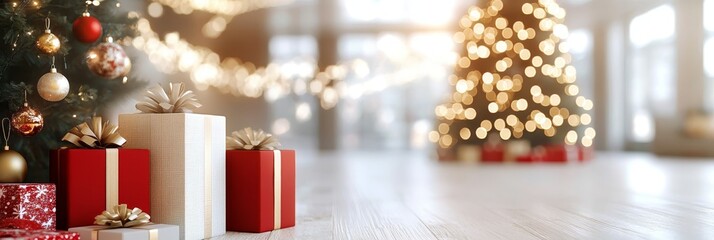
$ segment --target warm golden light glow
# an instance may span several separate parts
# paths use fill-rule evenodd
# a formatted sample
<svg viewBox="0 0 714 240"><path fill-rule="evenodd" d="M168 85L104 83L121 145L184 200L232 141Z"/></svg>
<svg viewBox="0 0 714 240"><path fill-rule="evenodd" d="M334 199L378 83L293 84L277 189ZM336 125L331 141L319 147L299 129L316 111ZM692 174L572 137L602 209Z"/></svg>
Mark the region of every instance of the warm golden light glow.
<svg viewBox="0 0 714 240"><path fill-rule="evenodd" d="M565 138L565 143L571 145L575 144L577 141L578 137L576 132L572 130L568 132Z"/></svg>
<svg viewBox="0 0 714 240"><path fill-rule="evenodd" d="M481 128L483 128L487 131L490 131L492 128L492 123L488 120L483 120L481 123Z"/></svg>
<svg viewBox="0 0 714 240"><path fill-rule="evenodd" d="M496 113L498 111L499 107L497 103L493 102L491 102L488 106L488 108L489 112L494 113Z"/></svg>
<svg viewBox="0 0 714 240"><path fill-rule="evenodd" d="M434 131L430 131L428 135L429 141L434 142L432 143L437 143L439 140L440 134L438 132Z"/></svg>
<svg viewBox="0 0 714 240"><path fill-rule="evenodd" d="M477 138L481 139L485 139L487 136L488 130L482 127L478 127L475 133L476 133Z"/></svg>
<svg viewBox="0 0 714 240"><path fill-rule="evenodd" d="M462 128L460 131L460 135L461 139L466 140L470 139L471 135L471 131L467 128Z"/></svg>
<svg viewBox="0 0 714 240"><path fill-rule="evenodd" d="M450 128L449 129L449 124L443 123L439 124L439 125L438 129L441 134L446 134L448 133Z"/></svg>

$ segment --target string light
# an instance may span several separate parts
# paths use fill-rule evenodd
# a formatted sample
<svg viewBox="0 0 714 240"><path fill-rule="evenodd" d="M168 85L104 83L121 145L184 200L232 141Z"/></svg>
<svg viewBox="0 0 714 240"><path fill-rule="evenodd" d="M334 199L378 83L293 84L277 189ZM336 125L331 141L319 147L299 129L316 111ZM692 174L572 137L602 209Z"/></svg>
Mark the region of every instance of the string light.
<svg viewBox="0 0 714 240"><path fill-rule="evenodd" d="M163 38L151 29L150 19L140 18L134 11L128 15L139 19L137 25L139 36L124 41L145 52L160 71L167 73L187 72L199 91L214 87L225 93L236 96L257 98L263 96L270 101L292 94L300 95L309 94L316 96L320 99L320 106L327 109L335 107L341 98L350 97L355 99L367 94L379 92L391 87L403 85L433 74L435 68L419 64L406 65L393 72L365 78L370 72L369 66L364 60L356 59L328 66L319 72L314 60L308 59L293 61L281 64L271 63L266 66L260 66L233 58L224 58L207 48L190 44L176 33L166 34ZM153 17L160 17L163 11L162 5L170 7L179 14L189 14L195 10L216 14L203 29L204 34L210 37L217 37L233 16L252 10L286 4L294 0L272 0L268 1L248 0L230 0L208 1L186 0L156 0L149 5L148 13ZM463 111L458 114L451 109L441 115L451 119L467 117ZM348 74L363 79L355 83L346 84L343 80ZM458 99L470 102L474 99L469 96ZM474 89L472 83L468 89ZM469 112L469 116L476 115ZM471 63L467 57L466 62Z"/></svg>

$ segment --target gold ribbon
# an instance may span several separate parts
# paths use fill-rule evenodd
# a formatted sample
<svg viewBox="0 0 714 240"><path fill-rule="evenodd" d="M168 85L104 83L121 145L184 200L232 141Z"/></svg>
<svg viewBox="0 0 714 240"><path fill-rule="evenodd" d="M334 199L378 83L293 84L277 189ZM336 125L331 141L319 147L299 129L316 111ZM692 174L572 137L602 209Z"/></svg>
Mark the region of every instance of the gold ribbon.
<svg viewBox="0 0 714 240"><path fill-rule="evenodd" d="M96 216L94 224L103 226L107 226L111 228L127 228L131 227L138 226L150 223L150 215L149 215L138 208L129 209L126 204L119 204L121 205L116 205L107 210L103 211L102 214Z"/></svg>
<svg viewBox="0 0 714 240"><path fill-rule="evenodd" d="M212 237L212 139L211 135L212 131L212 121L210 117L205 117L204 120L204 237L208 238Z"/></svg>
<svg viewBox="0 0 714 240"><path fill-rule="evenodd" d="M118 149L105 149L106 153L105 161L106 165L105 171L106 171L106 209L107 211L112 210L114 206L118 205L119 201L118 197L119 193L118 184L119 186L119 156Z"/></svg>
<svg viewBox="0 0 714 240"><path fill-rule="evenodd" d="M62 139L63 140L71 143L78 147L91 148L119 148L127 141L118 133L118 126L111 124L107 121L102 123L102 117L93 117L89 123L81 123L70 130Z"/></svg>
<svg viewBox="0 0 714 240"><path fill-rule="evenodd" d="M274 219L274 229L281 229L281 175L282 171L280 150L273 150L274 160Z"/></svg>
<svg viewBox="0 0 714 240"><path fill-rule="evenodd" d="M158 84L153 87L148 89L145 94L146 101L136 104L135 107L140 111L144 113L189 113L193 110L202 106L195 98L195 94L191 91L186 89L183 83L170 83L168 91L164 89Z"/></svg>
<svg viewBox="0 0 714 240"><path fill-rule="evenodd" d="M244 128L243 130L237 131L232 132L232 136L226 137L226 146L228 150L274 150L281 145L280 144L277 139L270 134L269 133L265 133L262 129L254 130L251 128Z"/></svg>
<svg viewBox="0 0 714 240"><path fill-rule="evenodd" d="M93 229L91 233L91 240L99 240L99 231L117 228L130 228L134 227L138 229L144 229L149 231L149 240L158 240L158 229L146 229L142 227L151 225L150 219L150 215L149 215L138 208L129 209L125 203L120 205L116 205L105 211L95 217L95 224L107 227L102 229Z"/></svg>

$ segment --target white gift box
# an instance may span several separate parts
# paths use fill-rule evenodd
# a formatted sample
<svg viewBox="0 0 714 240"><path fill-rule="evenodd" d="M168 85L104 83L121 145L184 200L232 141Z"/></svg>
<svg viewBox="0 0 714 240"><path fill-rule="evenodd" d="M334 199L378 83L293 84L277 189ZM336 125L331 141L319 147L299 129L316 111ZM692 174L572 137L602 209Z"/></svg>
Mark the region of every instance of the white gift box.
<svg viewBox="0 0 714 240"><path fill-rule="evenodd" d="M504 161L509 162L515 162L517 157L525 155L528 155L531 151L531 146L529 141L525 140L511 140L506 143L505 151L504 156Z"/></svg>
<svg viewBox="0 0 714 240"><path fill-rule="evenodd" d="M151 211L152 221L176 225L180 226L181 239L202 239L225 234L226 205L225 154L225 117L199 114L183 113L149 114L140 113L136 114L124 114L119 116L119 124L122 136L128 140L124 147L149 149L151 153Z"/></svg>
<svg viewBox="0 0 714 240"><path fill-rule="evenodd" d="M479 163L481 160L481 150L480 146L476 145L461 145L457 147L457 151L456 155L459 162L468 163Z"/></svg>
<svg viewBox="0 0 714 240"><path fill-rule="evenodd" d="M68 231L78 233L80 236L80 240L174 240L179 239L179 227L175 225L157 224L148 224L129 228L110 228L103 226L90 226L70 228Z"/></svg>

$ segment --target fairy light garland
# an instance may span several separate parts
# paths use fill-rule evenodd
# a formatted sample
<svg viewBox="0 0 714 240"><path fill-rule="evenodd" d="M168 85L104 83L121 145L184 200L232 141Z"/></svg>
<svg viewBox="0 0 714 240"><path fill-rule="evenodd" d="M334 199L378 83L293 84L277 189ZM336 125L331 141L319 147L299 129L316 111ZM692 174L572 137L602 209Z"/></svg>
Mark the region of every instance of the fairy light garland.
<svg viewBox="0 0 714 240"><path fill-rule="evenodd" d="M293 61L281 64L271 63L266 66L260 66L234 58L221 58L219 54L207 48L190 44L175 32L167 34L163 38L151 29L150 19L140 17L136 12L130 12L130 17L140 18L137 24L139 35L132 39L127 39L130 44L146 53L153 64L163 73L187 73L199 91L214 87L227 94L231 94L238 97L265 98L270 101L292 94L299 95L309 94L319 97L321 108L330 109L337 105L340 99L345 97L358 98L364 95L382 91L389 87L403 85L431 74L432 69L419 64L407 65L397 71L364 79L370 71L368 64L360 58L329 66L319 72L314 60ZM180 14L189 14L195 10L203 11L214 14L218 17L230 18L246 11L294 2L290 0L260 1L248 0L210 2L186 0L155 0L153 4L162 4L170 7ZM346 84L343 80L350 74L363 79L358 83ZM239 11L227 5L241 3L244 7ZM150 4L149 12L155 11ZM224 9L234 9L229 13ZM213 30L222 32L221 28Z"/></svg>

